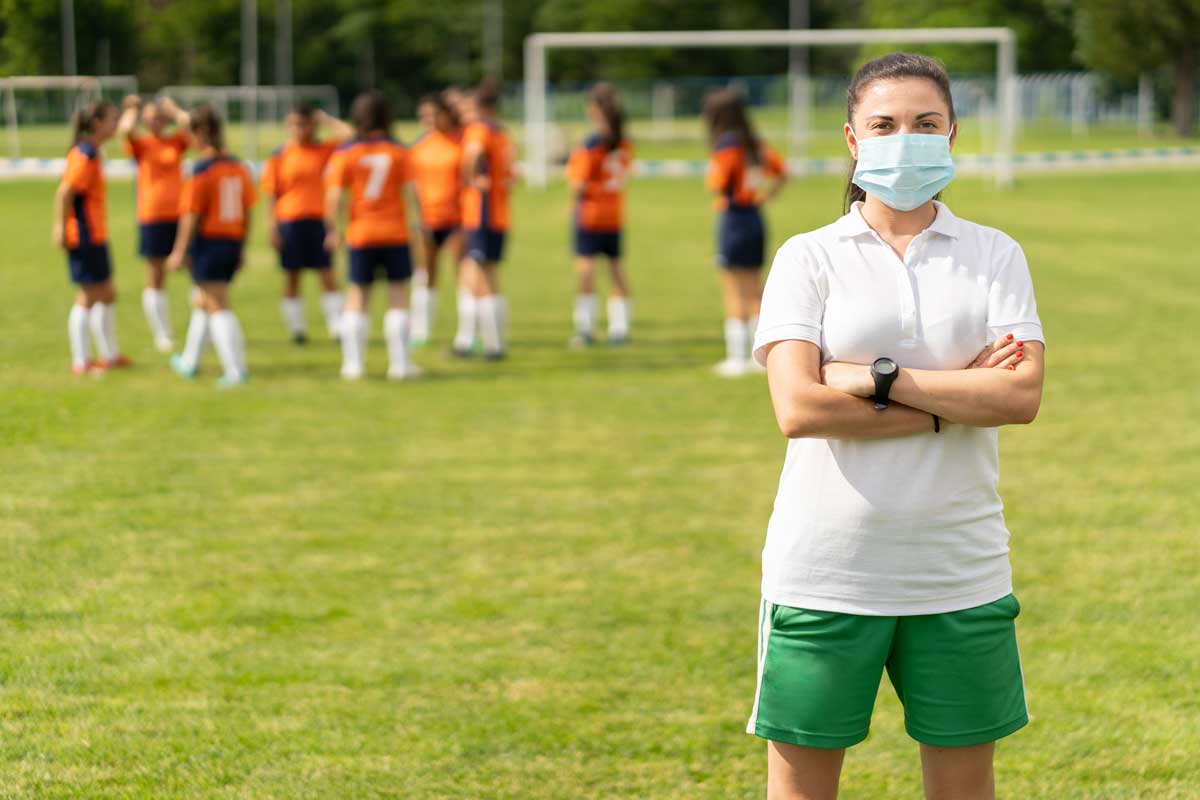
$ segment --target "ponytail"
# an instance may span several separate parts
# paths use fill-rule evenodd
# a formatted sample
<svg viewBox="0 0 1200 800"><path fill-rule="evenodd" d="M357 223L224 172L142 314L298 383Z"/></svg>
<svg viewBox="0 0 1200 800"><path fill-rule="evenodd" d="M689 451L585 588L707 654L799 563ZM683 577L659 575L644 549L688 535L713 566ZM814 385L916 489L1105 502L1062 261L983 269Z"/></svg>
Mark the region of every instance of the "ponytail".
<svg viewBox="0 0 1200 800"><path fill-rule="evenodd" d="M720 89L710 92L704 100L703 116L709 129L710 141L713 147L727 134L733 136L738 146L744 151L748 164L757 165L762 164L762 143L748 116L744 100L739 92L733 89Z"/></svg>
<svg viewBox="0 0 1200 800"><path fill-rule="evenodd" d="M223 126L222 118L215 108L208 104L204 104L192 110L189 115L190 121L190 129L193 134L202 134L211 146L218 151L224 151Z"/></svg>
<svg viewBox="0 0 1200 800"><path fill-rule="evenodd" d="M78 145L82 140L92 133L96 122L103 119L110 111L115 110L115 106L107 100L97 100L90 102L79 108L73 113L71 118L72 138L71 147Z"/></svg>
<svg viewBox="0 0 1200 800"><path fill-rule="evenodd" d="M608 148L612 150L619 147L624 138L624 113L617 98L615 90L610 83L597 83L591 90L589 99L598 109L604 117L608 131Z"/></svg>

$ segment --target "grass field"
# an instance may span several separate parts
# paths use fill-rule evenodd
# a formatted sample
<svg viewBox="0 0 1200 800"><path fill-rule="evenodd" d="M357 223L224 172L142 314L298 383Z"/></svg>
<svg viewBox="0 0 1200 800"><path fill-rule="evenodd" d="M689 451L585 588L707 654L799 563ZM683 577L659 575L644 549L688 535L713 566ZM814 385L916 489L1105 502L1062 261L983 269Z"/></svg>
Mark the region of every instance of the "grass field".
<svg viewBox="0 0 1200 800"><path fill-rule="evenodd" d="M721 382L708 369L721 356L719 300L710 261L711 213L698 183L661 180L631 186L628 243L637 301L634 345L622 350L567 351L572 286L567 257L565 192L519 192L506 279L513 319L512 358L499 366L451 362L436 348L418 356L431 377L406 386L386 383L377 311L368 382L337 381L338 350L324 340L302 349L286 344L277 306L278 275L259 229L233 296L248 336L251 384L220 393L211 350L197 384L176 379L152 348L141 316L128 183L109 186L122 341L137 367L99 379L70 378L64 322L71 296L62 256L49 246L50 183L0 183L6 245L4 310L0 317L0 542L0 796L16 798L756 798L764 794L764 744L741 732L752 699L759 553L784 451L761 377ZM1200 639L1196 627L1200 471L1195 336L1200 281L1190 229L1199 172L1023 178L1015 192L997 193L982 181L959 180L946 197L959 215L1007 230L1026 248L1049 342L1046 398L1036 424L1002 432L1002 463L1032 725L999 745L997 765L1002 798L1182 799L1200 797ZM899 705L885 680L870 739L847 756L843 798L919 798L917 746L904 735ZM823 178L792 185L770 213L775 242L836 217L840 184ZM185 283L171 283L176 325L185 323ZM443 313L438 336L444 343L453 320Z"/></svg>

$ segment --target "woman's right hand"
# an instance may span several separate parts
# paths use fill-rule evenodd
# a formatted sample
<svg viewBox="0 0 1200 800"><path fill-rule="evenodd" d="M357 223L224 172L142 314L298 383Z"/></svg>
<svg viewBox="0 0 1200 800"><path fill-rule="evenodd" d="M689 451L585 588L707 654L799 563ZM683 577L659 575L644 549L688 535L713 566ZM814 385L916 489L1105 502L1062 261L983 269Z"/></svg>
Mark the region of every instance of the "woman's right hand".
<svg viewBox="0 0 1200 800"><path fill-rule="evenodd" d="M270 225L270 242L272 247L278 251L282 249L282 237L279 229L277 225Z"/></svg>
<svg viewBox="0 0 1200 800"><path fill-rule="evenodd" d="M60 222L56 222L52 228L52 238L55 246L59 248L65 248L65 232L64 225Z"/></svg>
<svg viewBox="0 0 1200 800"><path fill-rule="evenodd" d="M1015 369L1015 365L1023 358L1023 340L1016 339L1013 334L1009 333L984 348L966 368L971 369L985 369L989 368L1004 369Z"/></svg>

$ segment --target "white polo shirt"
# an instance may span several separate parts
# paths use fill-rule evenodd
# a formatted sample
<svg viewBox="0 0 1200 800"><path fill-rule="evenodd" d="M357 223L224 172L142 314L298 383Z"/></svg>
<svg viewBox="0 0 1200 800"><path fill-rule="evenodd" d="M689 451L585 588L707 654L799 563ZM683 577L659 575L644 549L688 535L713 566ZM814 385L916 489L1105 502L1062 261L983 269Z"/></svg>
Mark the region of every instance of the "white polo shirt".
<svg viewBox="0 0 1200 800"><path fill-rule="evenodd" d="M935 434L931 422L929 432L881 440L790 439L763 555L763 597L772 603L808 609L883 616L941 613L987 604L1011 592L1008 538L998 491L997 429L948 424ZM783 340L805 340L820 346L823 360L869 365L880 356L892 357L903 369L963 369L986 344L1011 331L1017 339L1044 342L1026 259L1019 245L1003 232L959 219L939 201L934 222L911 241L903 260L865 223L858 204L834 224L791 238L778 250L766 284L754 346L754 358L764 364L766 345Z"/></svg>

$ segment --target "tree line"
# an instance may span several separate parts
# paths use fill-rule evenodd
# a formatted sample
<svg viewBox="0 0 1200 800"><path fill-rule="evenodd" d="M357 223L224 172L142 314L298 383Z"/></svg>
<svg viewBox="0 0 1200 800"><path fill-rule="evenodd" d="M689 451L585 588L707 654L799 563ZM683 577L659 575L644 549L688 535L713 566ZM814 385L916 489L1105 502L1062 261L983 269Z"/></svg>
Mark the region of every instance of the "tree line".
<svg viewBox="0 0 1200 800"><path fill-rule="evenodd" d="M809 0L810 25L815 28L965 26L1009 26L1018 32L1020 71L1098 69L1131 86L1142 73L1153 75L1179 134L1195 131L1197 72L1200 67L1200 0L905 0ZM293 83L334 84L344 96L376 84L409 104L423 93L445 85L473 83L483 73L485 0L442 3L425 0L292 0ZM240 77L241 0L74 0L77 61L80 74L135 74L146 91L170 84L238 84ZM576 0L503 0L502 78L521 79L523 37L537 31L664 30L788 27L789 0L611 0L596 4ZM781 74L787 67L786 51L754 48L675 51L659 49L555 53L551 72L556 79L577 80L689 76ZM0 0L0 74L62 74L61 0ZM258 0L259 82L274 84L277 0ZM952 72L985 73L993 71L994 53L990 47L958 45L923 49L943 59ZM808 56L813 73L844 74L875 51L863 48L813 48Z"/></svg>

